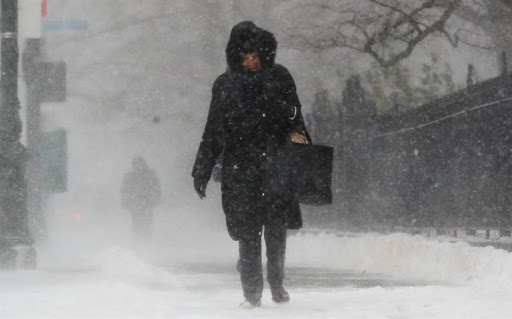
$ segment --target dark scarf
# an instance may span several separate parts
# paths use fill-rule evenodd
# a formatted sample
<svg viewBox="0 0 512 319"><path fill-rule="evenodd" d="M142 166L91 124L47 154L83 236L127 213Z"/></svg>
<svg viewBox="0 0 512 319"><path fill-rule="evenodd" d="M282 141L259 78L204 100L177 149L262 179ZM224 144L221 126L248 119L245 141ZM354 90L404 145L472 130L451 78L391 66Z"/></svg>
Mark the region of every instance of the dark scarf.
<svg viewBox="0 0 512 319"><path fill-rule="evenodd" d="M231 79L233 82L238 98L238 103L245 105L250 105L251 107L260 106L265 102L266 98L264 90L266 81L268 80L268 71L260 67L261 68L253 72L231 72Z"/></svg>

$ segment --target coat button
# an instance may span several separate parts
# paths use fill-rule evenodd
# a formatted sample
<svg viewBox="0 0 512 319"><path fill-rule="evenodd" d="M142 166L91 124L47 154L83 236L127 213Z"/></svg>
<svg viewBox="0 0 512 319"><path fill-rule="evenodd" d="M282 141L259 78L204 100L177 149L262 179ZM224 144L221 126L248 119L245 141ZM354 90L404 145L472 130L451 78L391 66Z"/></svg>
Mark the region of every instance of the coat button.
<svg viewBox="0 0 512 319"><path fill-rule="evenodd" d="M262 117L266 117L266 114L264 113L263 112Z"/></svg>

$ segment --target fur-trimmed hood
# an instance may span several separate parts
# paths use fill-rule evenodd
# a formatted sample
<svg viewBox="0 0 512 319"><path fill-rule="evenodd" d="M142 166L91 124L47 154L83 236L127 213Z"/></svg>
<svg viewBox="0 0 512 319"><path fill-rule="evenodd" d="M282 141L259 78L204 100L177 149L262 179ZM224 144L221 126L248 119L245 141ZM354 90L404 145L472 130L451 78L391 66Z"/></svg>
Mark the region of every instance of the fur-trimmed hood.
<svg viewBox="0 0 512 319"><path fill-rule="evenodd" d="M244 55L248 53L257 53L260 59L262 69L263 68L268 68L274 65L277 46L277 42L273 34L256 26L252 21L245 21L237 24L232 28L229 40L226 49L226 59L230 70L235 71L241 71L242 69L241 62Z"/></svg>

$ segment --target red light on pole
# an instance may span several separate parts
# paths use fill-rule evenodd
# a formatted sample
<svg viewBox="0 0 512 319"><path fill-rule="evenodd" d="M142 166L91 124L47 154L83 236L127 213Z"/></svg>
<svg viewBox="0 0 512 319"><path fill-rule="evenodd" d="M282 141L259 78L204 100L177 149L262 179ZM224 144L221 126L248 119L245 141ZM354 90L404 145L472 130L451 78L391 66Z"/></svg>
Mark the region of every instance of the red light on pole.
<svg viewBox="0 0 512 319"><path fill-rule="evenodd" d="M47 13L47 0L42 0L41 7L41 11L42 17L46 17Z"/></svg>

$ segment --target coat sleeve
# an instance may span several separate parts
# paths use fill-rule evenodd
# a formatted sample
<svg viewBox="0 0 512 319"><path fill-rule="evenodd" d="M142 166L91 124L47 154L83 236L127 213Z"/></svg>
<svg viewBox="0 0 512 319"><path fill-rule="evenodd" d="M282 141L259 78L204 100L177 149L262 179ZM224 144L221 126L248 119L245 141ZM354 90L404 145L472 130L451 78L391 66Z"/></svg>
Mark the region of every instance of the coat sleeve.
<svg viewBox="0 0 512 319"><path fill-rule="evenodd" d="M282 88L286 105L290 106L291 111L290 112L289 121L291 125L291 130L298 132L305 132L309 139L309 137L301 110L301 104L297 94L297 90L295 82L292 76L288 70L283 66L277 65L279 76L280 81Z"/></svg>
<svg viewBox="0 0 512 319"><path fill-rule="evenodd" d="M195 178L199 178L202 180L207 181L210 179L212 170L215 164L217 159L222 151L224 142L224 135L223 120L224 116L223 111L223 92L224 80L221 75L214 83L212 91L212 99L210 105L209 112L202 138L193 168L192 175Z"/></svg>

